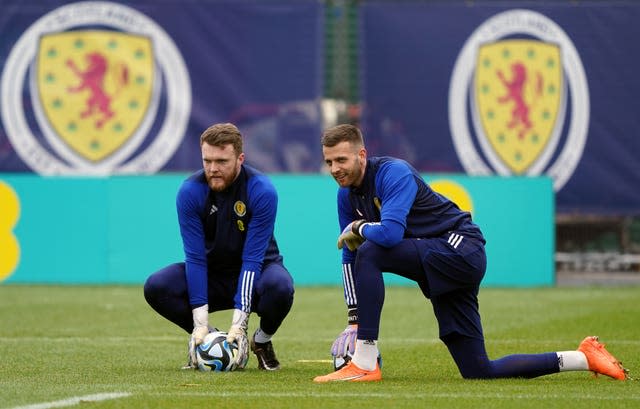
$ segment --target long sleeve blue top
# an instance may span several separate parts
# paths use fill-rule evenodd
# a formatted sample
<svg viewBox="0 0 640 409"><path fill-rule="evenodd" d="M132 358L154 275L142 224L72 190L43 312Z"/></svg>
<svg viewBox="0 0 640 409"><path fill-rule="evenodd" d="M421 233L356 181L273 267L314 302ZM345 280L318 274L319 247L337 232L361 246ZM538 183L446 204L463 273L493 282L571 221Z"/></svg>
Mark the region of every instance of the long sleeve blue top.
<svg viewBox="0 0 640 409"><path fill-rule="evenodd" d="M267 176L253 168L243 164L237 178L228 188L221 192L214 192L209 188L203 170L196 172L183 182L177 195L176 204L181 235L185 254L186 276L190 305L194 308L208 303L208 277L215 274L227 276L232 279L239 279L234 299L235 308L250 313L254 282L259 279L265 263L283 262L273 233L277 209L277 192Z"/></svg>
<svg viewBox="0 0 640 409"><path fill-rule="evenodd" d="M339 222L341 231L354 220L365 219L368 223L362 229L362 233L365 238L385 247L393 247L405 238L420 238L439 237L450 231L462 231L468 236L484 240L482 233L476 224L472 222L471 215L467 212L460 210L455 203L431 189L414 167L405 161L390 157L370 157L367 161L364 178L360 186L339 188L337 196ZM343 269L351 270L356 254L344 246L342 255ZM352 297L347 304L355 304ZM345 287L345 298L349 291Z"/></svg>

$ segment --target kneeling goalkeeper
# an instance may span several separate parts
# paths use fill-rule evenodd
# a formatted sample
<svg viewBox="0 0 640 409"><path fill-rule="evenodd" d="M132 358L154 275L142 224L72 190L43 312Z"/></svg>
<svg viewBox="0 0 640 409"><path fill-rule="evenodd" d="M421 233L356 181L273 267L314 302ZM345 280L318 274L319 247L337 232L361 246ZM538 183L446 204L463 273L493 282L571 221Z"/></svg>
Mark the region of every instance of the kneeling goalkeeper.
<svg viewBox="0 0 640 409"><path fill-rule="evenodd" d="M385 293L382 271L392 272L417 282L425 297L430 299L439 327L439 337L445 343L463 378L481 379L518 377L530 378L562 371L588 370L622 380L627 378L627 372L594 336L586 337L575 351L509 355L496 360L489 360L485 347L477 296L486 267L485 240L478 226L473 222L469 213L461 211L455 204L432 190L416 170L405 161L389 157L367 157L360 129L350 125L339 125L325 131L321 143L325 162L340 187L338 193L338 213L340 226L343 230L337 245L343 249L343 270L345 297L352 321L334 343L332 351L335 357L353 353L353 358L347 365L335 372L314 378L314 382L349 381L380 381L382 374L377 360L378 354L377 344L381 312Z"/></svg>

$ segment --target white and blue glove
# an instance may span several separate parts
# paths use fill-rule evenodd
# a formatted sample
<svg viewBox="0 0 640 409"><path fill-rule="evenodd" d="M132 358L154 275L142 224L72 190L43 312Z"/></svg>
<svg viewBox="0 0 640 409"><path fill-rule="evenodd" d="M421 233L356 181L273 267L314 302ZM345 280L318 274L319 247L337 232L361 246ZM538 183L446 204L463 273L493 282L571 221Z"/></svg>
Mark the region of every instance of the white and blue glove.
<svg viewBox="0 0 640 409"><path fill-rule="evenodd" d="M348 325L338 336L333 343L331 349L331 353L334 358L338 357L343 358L353 354L355 350L355 345L357 337L358 322L357 305L349 305L347 313L348 319Z"/></svg>
<svg viewBox="0 0 640 409"><path fill-rule="evenodd" d="M334 341L331 348L331 352L332 356L337 357L344 357L348 355L353 355L355 348L355 343L356 343L358 324L349 324L338 336Z"/></svg>
<svg viewBox="0 0 640 409"><path fill-rule="evenodd" d="M208 304L203 305L203 306L192 309L194 327L190 339L188 347L189 362L186 367L197 368L196 347L202 343L205 337L209 333L208 320Z"/></svg>
<svg viewBox="0 0 640 409"><path fill-rule="evenodd" d="M365 240L361 233L361 227L367 222L364 220L357 220L350 223L345 227L341 233L338 238L337 245L338 249L342 249L346 245L350 251L355 251Z"/></svg>
<svg viewBox="0 0 640 409"><path fill-rule="evenodd" d="M236 368L241 369L245 368L248 360L248 340L247 333L249 314L239 309L235 309L233 314L232 323L227 336L227 342L230 343L236 342L238 348L238 352L235 359Z"/></svg>

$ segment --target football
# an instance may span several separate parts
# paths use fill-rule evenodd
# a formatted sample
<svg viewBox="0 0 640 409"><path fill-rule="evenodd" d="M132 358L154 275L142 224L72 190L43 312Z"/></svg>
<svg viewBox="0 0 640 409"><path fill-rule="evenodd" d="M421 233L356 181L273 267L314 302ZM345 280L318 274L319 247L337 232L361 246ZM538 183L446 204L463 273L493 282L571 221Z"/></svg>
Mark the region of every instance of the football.
<svg viewBox="0 0 640 409"><path fill-rule="evenodd" d="M339 356L333 356L333 366L335 371L336 371L347 365L350 360L351 360L352 356L349 352L347 355L343 357Z"/></svg>
<svg viewBox="0 0 640 409"><path fill-rule="evenodd" d="M202 343L196 349L196 354L198 369L207 372L211 371L218 372L222 372L233 371L236 367L234 362L238 349L235 343L229 344L226 339L227 333L218 331L214 331L206 335Z"/></svg>
<svg viewBox="0 0 640 409"><path fill-rule="evenodd" d="M339 370L345 366L350 362L352 358L352 354L348 352L347 351L347 355L343 357L337 356L333 356L333 366L335 371ZM378 354L377 361L379 367L382 368L382 359L380 354Z"/></svg>

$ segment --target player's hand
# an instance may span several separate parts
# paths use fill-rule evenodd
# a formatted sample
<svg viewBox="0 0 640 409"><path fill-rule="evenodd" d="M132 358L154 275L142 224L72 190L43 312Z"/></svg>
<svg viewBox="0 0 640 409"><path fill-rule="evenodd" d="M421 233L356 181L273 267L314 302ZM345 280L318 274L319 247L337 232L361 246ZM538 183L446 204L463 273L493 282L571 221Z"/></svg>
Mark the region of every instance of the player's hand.
<svg viewBox="0 0 640 409"><path fill-rule="evenodd" d="M189 355L189 362L188 366L195 368L197 365L196 349L198 345L202 344L205 336L210 332L207 326L200 326L193 329L189 343L188 351Z"/></svg>
<svg viewBox="0 0 640 409"><path fill-rule="evenodd" d="M192 311L194 326L189 343L188 350L189 358L189 362L187 366L197 367L196 349L198 345L202 344L204 337L209 333L208 324L208 304L192 309Z"/></svg>
<svg viewBox="0 0 640 409"><path fill-rule="evenodd" d="M332 356L337 357L345 357L348 353L352 355L355 350L355 345L357 336L357 332L358 324L349 324L338 336L335 340L332 345L331 352Z"/></svg>
<svg viewBox="0 0 640 409"><path fill-rule="evenodd" d="M356 220L356 221L349 223L344 229L338 238L337 245L338 249L342 249L346 245L350 251L354 251L366 240L358 232L359 227L366 221L362 220Z"/></svg>
<svg viewBox="0 0 640 409"><path fill-rule="evenodd" d="M238 353L235 360L236 367L239 369L243 369L246 365L248 360L248 342L247 331L249 314L239 309L235 309L232 320L232 324L227 335L227 342L230 343L236 342L238 349Z"/></svg>

